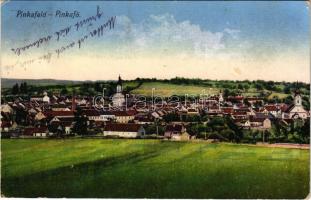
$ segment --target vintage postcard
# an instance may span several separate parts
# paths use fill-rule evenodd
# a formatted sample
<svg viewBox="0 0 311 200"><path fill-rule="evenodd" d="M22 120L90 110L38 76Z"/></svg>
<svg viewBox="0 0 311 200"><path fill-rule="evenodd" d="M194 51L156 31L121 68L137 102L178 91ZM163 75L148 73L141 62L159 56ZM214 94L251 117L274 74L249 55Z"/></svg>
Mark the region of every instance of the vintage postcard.
<svg viewBox="0 0 311 200"><path fill-rule="evenodd" d="M93 198L204 199L303 199L308 197L310 189L310 34L309 2L304 1L47 1L1 1L1 197L39 198Z"/></svg>

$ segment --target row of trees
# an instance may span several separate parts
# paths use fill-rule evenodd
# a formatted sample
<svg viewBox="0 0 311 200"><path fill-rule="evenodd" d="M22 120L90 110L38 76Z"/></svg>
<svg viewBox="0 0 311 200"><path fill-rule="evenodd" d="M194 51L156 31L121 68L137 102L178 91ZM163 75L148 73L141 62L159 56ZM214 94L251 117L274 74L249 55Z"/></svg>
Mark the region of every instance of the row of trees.
<svg viewBox="0 0 311 200"><path fill-rule="evenodd" d="M14 86L13 84L12 90L12 94L16 95L17 94L27 94L28 92L28 86L26 82L21 83L20 86L17 82Z"/></svg>
<svg viewBox="0 0 311 200"><path fill-rule="evenodd" d="M198 138L207 139L217 139L225 141L238 142L248 143L265 142L275 143L276 142L302 143L309 143L310 137L310 124L309 120L303 120L299 119L295 120L289 125L282 124L280 121L273 121L273 125L271 129L267 130L255 130L251 129L245 130L235 125L230 118L223 118L217 117L212 119L207 123L194 123L190 124L187 128L187 132L192 135L194 135Z"/></svg>
<svg viewBox="0 0 311 200"><path fill-rule="evenodd" d="M205 139L217 139L225 141L238 142L240 142L243 138L243 130L239 127L234 124L230 117L223 118L221 117L214 117L216 118L212 118L206 123L192 123L187 126L187 131L190 135L194 135L198 138Z"/></svg>
<svg viewBox="0 0 311 200"><path fill-rule="evenodd" d="M279 82L259 80L250 81L248 80L239 81L223 80L219 80L213 81L215 80L204 79L192 78L192 79L180 77L174 77L176 78L159 80L155 78L138 78L134 80L141 82L156 82L154 81L160 82L176 84L181 85L179 84L188 85L198 85L208 87L216 87L222 89L228 89L229 92L233 92L237 93L239 91L246 91L250 89L250 88L254 88L260 91L263 90L267 90L277 92L282 92L286 94L290 94L297 88L309 91L310 85L302 82Z"/></svg>
<svg viewBox="0 0 311 200"><path fill-rule="evenodd" d="M192 79L184 78L180 77L176 77L176 78L160 80L153 78L149 79L145 78L138 78L134 80L137 82L136 86L128 86L124 88L125 92L128 92L139 87L142 83L147 82L161 82L174 84L193 85L197 85L207 87L215 87L223 90L224 96L234 96L240 93L245 92L252 88L262 92L262 96L267 95L264 91L271 91L283 93L287 94L291 94L296 88L300 88L304 95L309 95L309 90L310 84L299 82L279 82L258 80L254 81L245 80L243 81L239 81L219 80L217 81L205 79L205 80L196 78ZM88 95L93 95L103 91L103 88L106 88L107 95L111 95L115 92L116 82L114 81L98 81L94 82L89 81L73 85L63 85L33 86L29 87L26 82L20 84L20 87L17 83L12 87L11 92L13 95L20 94L26 94L29 92L36 92L43 91L56 90L61 91L62 94L66 94L73 89L77 89L79 94ZM126 83L127 81L123 81ZM70 90L67 88L71 88Z"/></svg>

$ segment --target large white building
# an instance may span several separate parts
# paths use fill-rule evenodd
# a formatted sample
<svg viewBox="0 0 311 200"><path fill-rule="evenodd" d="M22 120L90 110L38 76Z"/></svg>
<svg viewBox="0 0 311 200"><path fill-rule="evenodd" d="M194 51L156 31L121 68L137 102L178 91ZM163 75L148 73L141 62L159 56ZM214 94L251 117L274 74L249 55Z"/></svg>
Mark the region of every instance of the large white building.
<svg viewBox="0 0 311 200"><path fill-rule="evenodd" d="M104 133L104 136L118 137L129 138L135 138L143 136L145 134L145 130L142 125L136 124L121 124L115 123L117 124L109 124L105 125L103 133Z"/></svg>
<svg viewBox="0 0 311 200"><path fill-rule="evenodd" d="M308 118L309 114L303 107L302 102L302 98L299 91L297 90L296 89L294 96L294 100L293 104L288 107L284 113L283 112L282 118L287 119L298 119L296 118L304 119Z"/></svg>

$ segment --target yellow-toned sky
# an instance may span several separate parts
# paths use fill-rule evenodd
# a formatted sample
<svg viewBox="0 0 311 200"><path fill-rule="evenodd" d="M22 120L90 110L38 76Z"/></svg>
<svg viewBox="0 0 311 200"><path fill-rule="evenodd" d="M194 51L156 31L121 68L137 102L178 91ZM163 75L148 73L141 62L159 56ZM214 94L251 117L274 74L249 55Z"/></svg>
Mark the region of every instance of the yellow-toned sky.
<svg viewBox="0 0 311 200"><path fill-rule="evenodd" d="M225 54L206 56L196 55L198 56L190 56L186 54L179 55L155 55L107 56L87 56L79 55L65 56L60 59L51 59L51 63L41 62L42 63L35 62L24 67L16 66L6 71L10 71L5 77L18 78L31 78L35 79L46 78L80 80L109 80L114 79L120 74L125 79L133 79L140 77L152 78L153 77L161 79L179 76L191 78L216 79L241 80L247 79L252 80L260 79L264 80L291 81L300 81L309 82L310 64L308 57L304 55L283 54L270 60L259 61L251 57L245 57L242 55L229 55ZM5 56L4 63L8 59Z"/></svg>

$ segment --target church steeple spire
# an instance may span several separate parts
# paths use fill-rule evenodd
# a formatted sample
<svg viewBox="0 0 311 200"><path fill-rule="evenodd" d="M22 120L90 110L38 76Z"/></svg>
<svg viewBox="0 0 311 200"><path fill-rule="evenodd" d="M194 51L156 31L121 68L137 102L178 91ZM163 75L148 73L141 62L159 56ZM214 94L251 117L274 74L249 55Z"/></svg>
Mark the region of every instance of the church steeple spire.
<svg viewBox="0 0 311 200"><path fill-rule="evenodd" d="M117 93L121 93L122 91L122 80L120 74L118 79L117 86Z"/></svg>
<svg viewBox="0 0 311 200"><path fill-rule="evenodd" d="M294 104L297 106L301 106L302 104L302 100L299 88L298 87L298 80L296 83L296 87L294 93Z"/></svg>
<svg viewBox="0 0 311 200"><path fill-rule="evenodd" d="M298 95L300 95L300 91L298 85L298 80L295 85L294 96L294 97Z"/></svg>
<svg viewBox="0 0 311 200"><path fill-rule="evenodd" d="M120 74L119 75L117 85L121 85L122 87L122 80Z"/></svg>

